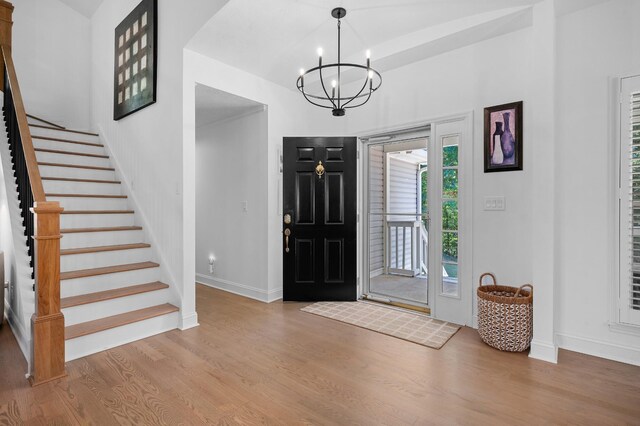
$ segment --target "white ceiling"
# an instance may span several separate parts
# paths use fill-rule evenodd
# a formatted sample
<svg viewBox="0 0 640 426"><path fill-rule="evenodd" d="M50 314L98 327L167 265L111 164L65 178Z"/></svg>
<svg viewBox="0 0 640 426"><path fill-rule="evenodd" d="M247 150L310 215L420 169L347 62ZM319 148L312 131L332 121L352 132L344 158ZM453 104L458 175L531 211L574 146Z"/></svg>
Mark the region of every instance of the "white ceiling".
<svg viewBox="0 0 640 426"><path fill-rule="evenodd" d="M336 20L329 14L335 5L347 8L347 15L342 22L342 59L363 63L366 49L372 50L372 66L382 71L424 58L425 54L440 53L417 48L430 43L440 46L443 37L451 39L452 48L460 47L456 43L470 43L530 24L530 16L523 16L529 7L540 0L338 0L332 3L322 0L231 0L196 34L187 47L193 50L287 87L293 88L300 68L307 69L317 65L316 47L324 47L324 62L335 61L337 54L337 37ZM481 27L482 31L466 35L464 40L460 38L460 32ZM408 50L412 52L408 57L396 57Z"/></svg>
<svg viewBox="0 0 640 426"><path fill-rule="evenodd" d="M196 109L196 127L201 127L205 125L231 118L237 116L251 113L263 109L263 105L250 100L202 85L196 85L195 105Z"/></svg>
<svg viewBox="0 0 640 426"><path fill-rule="evenodd" d="M104 0L60 0L60 1L78 12L88 18L90 18L98 8L103 1Z"/></svg>

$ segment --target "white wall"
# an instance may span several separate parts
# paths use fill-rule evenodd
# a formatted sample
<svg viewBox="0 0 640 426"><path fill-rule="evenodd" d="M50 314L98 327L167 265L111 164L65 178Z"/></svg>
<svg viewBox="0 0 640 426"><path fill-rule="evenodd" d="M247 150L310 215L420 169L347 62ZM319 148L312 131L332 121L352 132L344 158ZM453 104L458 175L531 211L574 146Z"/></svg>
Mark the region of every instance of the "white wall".
<svg viewBox="0 0 640 426"><path fill-rule="evenodd" d="M614 169L613 149L618 141L612 140L611 131L615 125L611 102L610 77L621 77L640 73L640 34L636 20L640 15L639 2L619 0L607 3L562 17L558 24L558 137L558 175L556 181L558 218L557 279L559 286L559 299L557 329L561 347L640 364L640 333L628 334L612 331L607 324L611 318L611 304L615 265L612 237L616 233L612 219L614 184L611 179Z"/></svg>
<svg viewBox="0 0 640 426"><path fill-rule="evenodd" d="M91 62L90 21L84 16L57 0L14 0L12 53L21 90L27 112L70 128L81 129L90 129Z"/></svg>
<svg viewBox="0 0 640 426"><path fill-rule="evenodd" d="M196 177L193 167L186 166L196 163L195 144L195 87L197 83L266 105L268 110L267 127L267 154L260 161L266 162L267 172L263 179L266 184L267 207L263 214L265 219L267 240L266 246L262 247L267 256L268 271L263 280L267 281L268 301L279 299L282 294L282 255L281 176L279 171L278 152L282 145L282 138L286 136L315 136L344 134L343 121L335 121L328 111L309 106L299 94L251 74L186 49L184 55L184 84L183 95L184 113L183 158L184 166L185 209L185 254L190 258L185 260L185 280L195 277L195 249L188 249L196 246L194 213L189 207L195 205L195 187Z"/></svg>
<svg viewBox="0 0 640 426"><path fill-rule="evenodd" d="M348 118L348 133L357 135L368 134L377 129L397 128L409 123L425 122L435 118L474 111L473 132L473 276L475 280L482 272L493 271L501 283L516 285L531 281L531 211L530 147L533 142L527 130L530 113L527 104L531 95L529 87L531 62L528 53L532 47L531 27L523 30L440 55L385 73L383 87L367 105L351 112ZM485 174L483 170L483 107L524 100L524 171ZM484 196L506 196L506 211L488 212L483 210Z"/></svg>
<svg viewBox="0 0 640 426"><path fill-rule="evenodd" d="M114 29L140 1L136 0L110 0L103 2L91 19L92 101L92 116L94 125L110 148L113 158L119 165L125 187L129 189L138 211L144 219L146 229L159 251L161 264L166 270L170 282L181 296L182 329L196 324L194 272L191 265L189 277L184 281L183 264L195 262L192 256L187 263L184 256L193 251L194 239L185 244L183 232L183 218L193 215L194 201L184 199L182 130L183 48L193 35L228 0L190 0L187 8L183 2L158 1L158 82L156 103L119 121L113 121L113 85ZM193 169L194 160L187 166Z"/></svg>
<svg viewBox="0 0 640 426"><path fill-rule="evenodd" d="M264 279L268 274L267 255L267 182L264 178L267 173L267 164L263 159L267 157L267 111L250 109L235 117L196 128L196 275L199 282L252 297L264 301L269 301L268 281ZM215 256L215 266L213 274L209 272L208 255ZM247 211L243 210L242 202L247 202Z"/></svg>

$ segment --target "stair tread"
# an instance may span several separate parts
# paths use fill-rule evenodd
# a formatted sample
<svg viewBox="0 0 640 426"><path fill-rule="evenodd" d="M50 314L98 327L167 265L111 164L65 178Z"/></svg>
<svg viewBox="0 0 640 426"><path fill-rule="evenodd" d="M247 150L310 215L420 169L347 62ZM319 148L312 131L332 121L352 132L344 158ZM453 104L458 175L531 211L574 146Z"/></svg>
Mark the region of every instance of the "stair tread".
<svg viewBox="0 0 640 426"><path fill-rule="evenodd" d="M78 248L63 249L59 252L61 256L68 255L81 254L103 252L110 251L114 251L134 249L148 248L152 245L145 243L134 243L133 244L129 244L111 245L90 247Z"/></svg>
<svg viewBox="0 0 640 426"><path fill-rule="evenodd" d="M32 135L32 139L38 139L52 141L68 143L91 146L100 147L105 147L102 144L82 141L78 141L67 139L61 138L57 138L45 136L36 135Z"/></svg>
<svg viewBox="0 0 640 426"><path fill-rule="evenodd" d="M134 295L159 290L169 288L168 285L158 281L149 283L125 287L104 291L91 293L63 298L61 298L61 309L77 306L109 300Z"/></svg>
<svg viewBox="0 0 640 426"><path fill-rule="evenodd" d="M81 194L59 193L46 193L45 196L48 197L57 197L80 198L127 198L127 195L99 194Z"/></svg>
<svg viewBox="0 0 640 426"><path fill-rule="evenodd" d="M45 120L41 118L27 113L26 115L27 117L54 127L61 129L66 129L65 127L55 123ZM27 123L30 124L36 124L34 123Z"/></svg>
<svg viewBox="0 0 640 426"><path fill-rule="evenodd" d="M84 165L68 164L62 163L42 162L38 162L39 167L40 166L52 166L57 167L78 168L85 169L98 170L115 171L115 168L110 167L88 166Z"/></svg>
<svg viewBox="0 0 640 426"><path fill-rule="evenodd" d="M143 262L95 268L63 272L60 273L60 281L64 280L80 278L116 273L159 267L158 263L148 261L147 262Z"/></svg>
<svg viewBox="0 0 640 426"><path fill-rule="evenodd" d="M64 234L67 233L73 233L96 232L101 232L124 231L129 231L140 230L144 229L140 226L121 226L117 227L100 227L78 228L71 228L61 229L60 232Z"/></svg>
<svg viewBox="0 0 640 426"><path fill-rule="evenodd" d="M93 183L116 184L121 184L121 181L115 180L107 180L91 179L71 178L49 177L41 177L42 180L64 181L73 182L82 182Z"/></svg>
<svg viewBox="0 0 640 426"><path fill-rule="evenodd" d="M34 124L29 123L29 127L44 128L42 129L55 130L64 132L68 132L82 134L93 136L100 136L96 133L89 132L85 131L68 129L63 129L50 126L46 126L42 125Z"/></svg>
<svg viewBox="0 0 640 426"><path fill-rule="evenodd" d="M60 213L63 214L83 214L87 215L96 214L133 214L135 210L65 210Z"/></svg>
<svg viewBox="0 0 640 426"><path fill-rule="evenodd" d="M151 307L99 319L65 327L65 340L68 340L110 329L136 322L175 312L179 311L178 307L168 303Z"/></svg>
<svg viewBox="0 0 640 426"><path fill-rule="evenodd" d="M73 151L58 150L45 148L34 148L34 151L39 152L52 153L57 154L70 155L83 156L97 158L107 159L110 157L107 155L96 154Z"/></svg>

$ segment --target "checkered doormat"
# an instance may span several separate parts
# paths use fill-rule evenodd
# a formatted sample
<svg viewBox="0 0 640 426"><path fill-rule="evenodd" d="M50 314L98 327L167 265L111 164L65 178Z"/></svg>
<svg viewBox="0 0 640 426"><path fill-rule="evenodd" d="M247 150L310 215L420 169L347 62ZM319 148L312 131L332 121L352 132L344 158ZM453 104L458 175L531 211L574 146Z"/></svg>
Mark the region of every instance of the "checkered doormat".
<svg viewBox="0 0 640 426"><path fill-rule="evenodd" d="M426 315L363 301L357 302L318 302L301 308L302 311L347 323L436 349L440 349L460 328L458 325L430 318Z"/></svg>

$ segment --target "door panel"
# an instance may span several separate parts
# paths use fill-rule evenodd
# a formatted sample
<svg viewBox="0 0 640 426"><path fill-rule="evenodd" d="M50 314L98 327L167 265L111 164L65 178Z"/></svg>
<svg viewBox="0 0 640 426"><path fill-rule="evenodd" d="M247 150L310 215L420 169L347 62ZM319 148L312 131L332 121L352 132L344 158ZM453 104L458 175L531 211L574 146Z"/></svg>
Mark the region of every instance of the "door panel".
<svg viewBox="0 0 640 426"><path fill-rule="evenodd" d="M283 299L312 301L319 300L356 300L357 295L356 256L356 223L357 219L356 204L357 183L356 162L356 138L331 138L312 137L308 138L283 138L283 213L291 215L291 223L284 223L284 246Z"/></svg>

